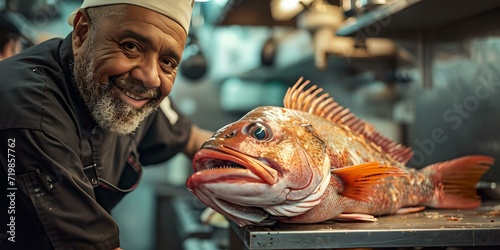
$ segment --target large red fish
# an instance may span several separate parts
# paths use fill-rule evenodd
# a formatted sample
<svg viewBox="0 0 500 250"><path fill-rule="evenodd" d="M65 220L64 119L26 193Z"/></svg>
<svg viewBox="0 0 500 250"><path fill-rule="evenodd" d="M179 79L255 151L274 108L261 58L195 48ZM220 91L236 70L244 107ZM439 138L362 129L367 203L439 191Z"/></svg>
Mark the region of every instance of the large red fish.
<svg viewBox="0 0 500 250"><path fill-rule="evenodd" d="M404 165L413 155L412 150L383 137L369 124L356 117L316 86L307 87L310 81L302 82L302 78L285 94L284 107L267 106L255 108L239 120L220 129L208 140L196 154L192 163L195 172L187 179L188 189L204 204L241 226L267 224L277 221L292 223L314 223L332 219L348 220L375 221L378 215L421 211L427 206L438 208L472 209L480 205L480 199L476 193L476 184L493 163L493 158L479 155L469 156L434 164L420 170L409 168Z"/></svg>

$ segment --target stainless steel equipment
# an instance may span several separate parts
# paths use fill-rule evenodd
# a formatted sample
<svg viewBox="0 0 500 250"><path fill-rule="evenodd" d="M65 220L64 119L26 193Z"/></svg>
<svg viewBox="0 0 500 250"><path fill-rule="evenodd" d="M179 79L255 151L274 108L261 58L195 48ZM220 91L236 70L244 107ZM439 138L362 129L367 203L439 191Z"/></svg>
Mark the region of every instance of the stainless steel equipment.
<svg viewBox="0 0 500 250"><path fill-rule="evenodd" d="M471 246L500 246L500 201L484 203L480 208L473 210L440 210L430 209L417 213L403 215L381 216L378 222L331 222L303 225L278 223L272 226L260 227L247 227L241 228L234 223L230 225L246 248L251 249L317 249L379 247L428 247ZM232 249L238 249L237 242L232 242Z"/></svg>

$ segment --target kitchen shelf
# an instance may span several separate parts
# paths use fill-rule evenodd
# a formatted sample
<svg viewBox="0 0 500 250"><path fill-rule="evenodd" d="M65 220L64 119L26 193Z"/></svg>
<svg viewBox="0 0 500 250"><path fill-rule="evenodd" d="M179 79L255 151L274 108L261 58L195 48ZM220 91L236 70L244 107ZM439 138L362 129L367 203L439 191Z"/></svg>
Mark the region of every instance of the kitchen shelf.
<svg viewBox="0 0 500 250"><path fill-rule="evenodd" d="M500 1L496 0L480 0L476 1L458 0L397 0L389 4L384 5L355 17L351 17L345 20L343 25L335 32L339 36L356 36L396 38L415 37L419 31L431 30L445 27L500 8Z"/></svg>
<svg viewBox="0 0 500 250"><path fill-rule="evenodd" d="M392 69L392 65L394 64L394 57L387 57L383 56L368 58L345 58L332 55L327 56L327 68L323 70L316 67L313 56L308 57L290 65L276 66L261 66L237 75L236 77L246 80L270 81L274 80L283 81L293 81L302 76L307 75L307 78L314 78L314 76L328 74L336 74L340 71L342 71L346 74L358 74L360 71L374 69L380 69L383 74L387 70ZM383 78L382 74L381 76L377 76Z"/></svg>

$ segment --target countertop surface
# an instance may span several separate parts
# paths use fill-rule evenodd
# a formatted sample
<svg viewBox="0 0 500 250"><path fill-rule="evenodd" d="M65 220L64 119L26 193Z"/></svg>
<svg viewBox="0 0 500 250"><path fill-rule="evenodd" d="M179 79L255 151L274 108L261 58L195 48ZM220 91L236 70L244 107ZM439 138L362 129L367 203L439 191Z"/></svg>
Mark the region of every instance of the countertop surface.
<svg viewBox="0 0 500 250"><path fill-rule="evenodd" d="M488 201L483 203L481 207L473 210L447 210L427 209L421 212L401 215L379 216L377 222L345 222L331 221L315 224L293 224L277 223L271 226L250 226L241 228L235 224L231 223L232 228L248 249L306 249L368 247L416 247L439 246L493 246L500 245L500 201Z"/></svg>

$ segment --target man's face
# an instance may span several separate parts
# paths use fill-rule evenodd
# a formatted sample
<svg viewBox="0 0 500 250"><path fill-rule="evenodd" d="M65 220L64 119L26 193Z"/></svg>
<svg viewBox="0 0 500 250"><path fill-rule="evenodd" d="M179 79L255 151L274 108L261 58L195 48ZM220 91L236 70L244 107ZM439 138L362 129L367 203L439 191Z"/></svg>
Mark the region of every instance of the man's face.
<svg viewBox="0 0 500 250"><path fill-rule="evenodd" d="M179 24L169 18L144 8L128 5L116 6L122 9L124 15L112 15L104 19L99 26L94 29L90 28L82 42L81 46L74 48L75 57L74 72L75 82L84 100L97 123L103 128L109 131L121 134L128 134L134 131L143 119L159 106L160 102L171 92L186 39L186 33Z"/></svg>

